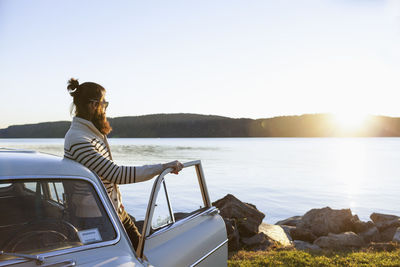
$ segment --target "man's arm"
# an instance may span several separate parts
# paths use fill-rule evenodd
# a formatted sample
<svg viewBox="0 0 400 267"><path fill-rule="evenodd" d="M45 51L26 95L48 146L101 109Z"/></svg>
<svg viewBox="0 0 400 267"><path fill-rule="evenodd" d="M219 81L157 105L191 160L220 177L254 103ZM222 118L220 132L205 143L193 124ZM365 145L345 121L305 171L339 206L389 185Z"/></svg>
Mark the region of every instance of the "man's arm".
<svg viewBox="0 0 400 267"><path fill-rule="evenodd" d="M64 149L64 155L65 157L81 163L101 177L112 183L119 184L126 184L139 182L148 180L161 173L164 168L162 167L171 167L160 164L139 166L123 166L115 164L112 160L109 159L109 150L96 139L91 140L81 139L80 141L75 143Z"/></svg>

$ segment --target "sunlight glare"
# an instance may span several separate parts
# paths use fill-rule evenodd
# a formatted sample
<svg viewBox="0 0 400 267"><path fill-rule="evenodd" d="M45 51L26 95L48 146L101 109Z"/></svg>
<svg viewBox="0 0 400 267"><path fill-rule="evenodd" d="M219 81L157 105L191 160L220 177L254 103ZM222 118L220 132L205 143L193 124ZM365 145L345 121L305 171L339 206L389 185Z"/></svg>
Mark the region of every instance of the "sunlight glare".
<svg viewBox="0 0 400 267"><path fill-rule="evenodd" d="M334 155L335 169L335 177L341 182L343 186L343 190L347 195L349 206L352 208L356 207L359 203L357 203L357 199L364 181L365 176L366 160L366 151L365 144L363 140L353 139L343 139L338 141L333 154Z"/></svg>
<svg viewBox="0 0 400 267"><path fill-rule="evenodd" d="M363 126L365 126L368 116L368 115L360 113L353 113L350 112L346 113L337 113L333 115L333 120L337 127L344 131L352 131L361 130Z"/></svg>

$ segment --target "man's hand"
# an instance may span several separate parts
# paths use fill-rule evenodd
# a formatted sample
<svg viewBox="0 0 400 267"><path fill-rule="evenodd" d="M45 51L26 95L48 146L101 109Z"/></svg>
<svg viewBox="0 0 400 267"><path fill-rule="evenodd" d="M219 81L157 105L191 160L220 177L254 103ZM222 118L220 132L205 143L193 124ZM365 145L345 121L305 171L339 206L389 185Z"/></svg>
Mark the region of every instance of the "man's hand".
<svg viewBox="0 0 400 267"><path fill-rule="evenodd" d="M174 170L170 173L178 174L183 168L183 164L176 160L168 163L163 164L163 169L171 168Z"/></svg>

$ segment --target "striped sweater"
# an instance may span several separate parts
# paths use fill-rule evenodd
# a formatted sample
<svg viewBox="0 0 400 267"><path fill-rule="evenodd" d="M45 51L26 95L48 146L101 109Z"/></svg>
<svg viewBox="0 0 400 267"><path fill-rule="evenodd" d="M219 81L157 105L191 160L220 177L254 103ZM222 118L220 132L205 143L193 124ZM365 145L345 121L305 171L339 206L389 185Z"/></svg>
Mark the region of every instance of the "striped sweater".
<svg viewBox="0 0 400 267"><path fill-rule="evenodd" d="M148 180L162 172L162 164L138 166L124 166L118 165L112 160L112 156L106 136L100 133L93 123L84 119L75 116L72 121L71 126L65 137L64 148L64 157L79 162L97 174L101 179L114 206L119 214L122 210L122 201L119 189L117 184L126 184L139 182Z"/></svg>

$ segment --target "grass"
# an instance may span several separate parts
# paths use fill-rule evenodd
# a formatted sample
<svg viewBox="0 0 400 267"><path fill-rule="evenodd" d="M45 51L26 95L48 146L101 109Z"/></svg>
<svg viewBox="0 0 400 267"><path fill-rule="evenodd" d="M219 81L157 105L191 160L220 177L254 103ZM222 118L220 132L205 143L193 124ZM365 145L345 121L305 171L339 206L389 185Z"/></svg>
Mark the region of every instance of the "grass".
<svg viewBox="0 0 400 267"><path fill-rule="evenodd" d="M359 252L324 252L316 253L294 250L272 251L260 251L256 252L248 251L240 251L231 257L228 261L228 267L235 267L266 266L348 266L400 266L400 250L399 249L389 252L377 252L373 251Z"/></svg>

